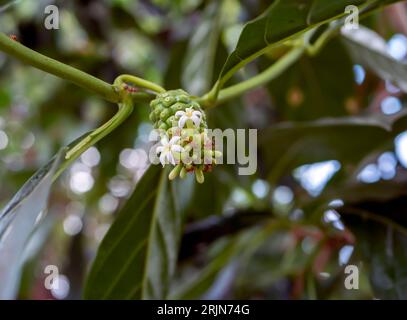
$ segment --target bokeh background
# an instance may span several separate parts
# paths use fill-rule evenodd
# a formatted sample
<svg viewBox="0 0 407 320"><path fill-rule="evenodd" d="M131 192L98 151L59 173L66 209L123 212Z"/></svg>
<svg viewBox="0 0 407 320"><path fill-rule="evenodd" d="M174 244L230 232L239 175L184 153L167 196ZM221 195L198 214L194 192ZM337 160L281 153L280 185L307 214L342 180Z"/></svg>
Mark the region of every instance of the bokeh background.
<svg viewBox="0 0 407 320"><path fill-rule="evenodd" d="M359 299L407 297L405 218L407 177L407 133L400 132L393 138L372 148L368 146L362 157L354 157L361 149L353 145L353 139L371 144L375 136L339 126L322 133L334 149L346 148L350 161L333 157L327 161L316 161L290 169L266 155L271 146L266 144L259 148L259 171L252 177L237 176L235 167L227 165L216 168L203 185L195 188L195 199L188 213L174 289L175 297L191 279L201 279L182 297L294 299ZM164 85L167 89L186 88L194 94L202 94L208 87L203 77L212 84L228 54L233 48L244 22L257 16L268 6L268 0L219 0L218 17L208 16L210 1L194 0L75 0L69 1L21 0L17 1L0 1L0 30L16 37L24 45L111 83L120 73L130 73ZM84 277L100 243L117 213L146 169L148 163L140 150L146 149L151 125L148 119L149 105L138 104L130 118L118 129L80 157L55 184L50 201L48 217L36 232L35 245L28 255L22 276L19 299L79 299L81 295ZM404 112L405 96L394 84L383 80L353 62L340 39L334 39L314 58L304 57L278 79L209 112L211 127L265 129L287 121L295 126L328 117L361 116L397 117ZM27 179L63 146L109 119L116 107L73 85L34 69L0 53L0 204L4 205ZM407 56L407 22L405 5L401 3L371 16L362 22L381 34L387 41L388 53L398 60L405 61ZM279 52L273 52L252 63L232 81L236 82L263 69L279 57ZM343 285L344 267L349 262L360 268L360 290L346 290ZM60 30L44 29L44 8L49 4L56 4L60 11ZM44 289L44 267L55 264L61 271L59 290ZM190 61L199 54L199 46L214 45L214 63L197 67ZM290 133L283 133L279 139L274 139L282 151L291 148ZM199 38L199 29L213 27L214 20L217 26L214 38ZM280 154L283 159L300 156L293 151ZM312 143L319 144L318 137L313 137Z"/></svg>

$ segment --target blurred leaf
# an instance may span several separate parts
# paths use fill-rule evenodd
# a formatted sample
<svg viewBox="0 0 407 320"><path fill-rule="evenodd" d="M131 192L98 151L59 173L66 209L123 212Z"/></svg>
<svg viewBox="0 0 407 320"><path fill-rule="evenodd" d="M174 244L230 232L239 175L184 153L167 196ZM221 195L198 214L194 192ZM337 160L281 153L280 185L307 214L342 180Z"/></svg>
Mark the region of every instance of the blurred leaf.
<svg viewBox="0 0 407 320"><path fill-rule="evenodd" d="M392 136L391 129L391 125L386 122L391 120L387 118L382 119L371 117L345 117L341 118L329 118L311 122L297 123L283 123L261 131L259 137L259 143L262 149L263 155L269 169L273 168L276 174L293 169L301 165L306 164L330 160L337 160L343 164L356 164L363 158L373 150L379 147L389 140Z"/></svg>
<svg viewBox="0 0 407 320"><path fill-rule="evenodd" d="M11 299L15 297L18 284L20 271L22 266L22 260L23 252L32 233L35 227L43 217L45 213L48 197L53 180L54 173L58 168L63 153L61 150L48 164L42 168L29 180L24 185L7 205L0 214L0 299Z"/></svg>
<svg viewBox="0 0 407 320"><path fill-rule="evenodd" d="M341 210L342 215L346 223L356 235L357 240L355 250L355 254L363 260L366 264L367 271L369 272L370 284L373 290L374 297L380 299L407 299L407 230L405 227L406 221L403 216L404 214L405 201L402 201L402 206L397 209L389 202L377 205L377 201L372 203L369 209L364 208L361 210L354 207L348 207ZM400 221L396 217L402 217Z"/></svg>
<svg viewBox="0 0 407 320"><path fill-rule="evenodd" d="M189 43L184 63L184 68L182 80L184 88L193 95L200 95L207 91L210 87L213 74L213 69L220 28L220 2L211 2L205 10L200 22L192 36Z"/></svg>
<svg viewBox="0 0 407 320"><path fill-rule="evenodd" d="M88 299L162 299L166 297L168 291L168 287L176 265L179 241L182 228L183 216L189 201L193 181L190 179L172 182L168 181L168 170L163 170L158 166L151 165L137 185L133 194L119 214L114 223L100 245L97 255L87 280L84 297Z"/></svg>
<svg viewBox="0 0 407 320"><path fill-rule="evenodd" d="M268 87L271 94L280 119L287 120L313 120L324 117L331 116L344 116L350 114L346 109L346 104L349 98L353 96L355 87L353 70L352 69L353 65L344 47L340 42L335 40L330 42L316 57L306 57L306 55L275 80L271 82Z"/></svg>
<svg viewBox="0 0 407 320"><path fill-rule="evenodd" d="M54 216L50 215L45 217L44 221L35 229L26 246L23 257L24 265L22 271L20 285L18 292L18 299L30 299L30 295L34 285L37 272L37 269L40 264L41 252L43 248L47 243L48 238L49 239L52 228L54 224Z"/></svg>
<svg viewBox="0 0 407 320"><path fill-rule="evenodd" d="M234 260L239 261L248 259L248 255L261 243L265 235L265 231L255 227L248 230L243 231L234 237L224 238L216 242L212 247L212 257L208 265L206 266L191 278L184 281L180 287L174 290L170 297L173 299L197 299L202 298L204 294L208 291L222 270Z"/></svg>
<svg viewBox="0 0 407 320"><path fill-rule="evenodd" d="M370 8L376 8L379 6L397 2L398 0L377 1L373 2L369 0L340 0L336 1L316 0L312 1L296 0L283 1L281 0L274 0L265 12L257 18L246 24L241 34L237 45L235 49L228 58L221 72L220 79L232 72L241 65L262 54L268 49L310 29L333 20L339 19L345 15L345 8L349 5L356 5L360 7L368 3L372 3Z"/></svg>
<svg viewBox="0 0 407 320"><path fill-rule="evenodd" d="M389 181L382 181L372 184L368 184L357 181L353 179L343 184L329 188L323 193L323 198L334 199L341 199L347 202L367 201L372 200L383 201L387 201L402 195L407 195L407 183L399 181L397 179Z"/></svg>
<svg viewBox="0 0 407 320"><path fill-rule="evenodd" d="M10 105L11 101L11 97L8 91L2 88L0 88L0 108L8 107Z"/></svg>
<svg viewBox="0 0 407 320"><path fill-rule="evenodd" d="M183 71L183 63L179 63L184 60L187 49L187 41L180 41L172 44L171 51L169 54L169 61L165 72L164 79L164 85L167 90L182 88L181 80Z"/></svg>
<svg viewBox="0 0 407 320"><path fill-rule="evenodd" d="M343 29L342 33L345 43L349 49L355 61L375 72L380 77L386 80L392 81L400 87L405 92L407 92L407 62L397 60L388 53L386 41L375 32L367 28L361 26L356 30L349 30Z"/></svg>

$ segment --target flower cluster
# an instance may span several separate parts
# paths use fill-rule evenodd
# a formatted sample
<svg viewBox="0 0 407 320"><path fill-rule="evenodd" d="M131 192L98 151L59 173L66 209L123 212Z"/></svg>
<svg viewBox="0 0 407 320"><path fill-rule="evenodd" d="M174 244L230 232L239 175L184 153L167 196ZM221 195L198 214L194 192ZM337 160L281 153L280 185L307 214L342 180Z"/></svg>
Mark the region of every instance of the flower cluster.
<svg viewBox="0 0 407 320"><path fill-rule="evenodd" d="M156 150L157 154L162 165L170 165L174 166L169 175L169 179L174 179L179 175L182 179L190 172L195 172L196 180L200 183L204 182L204 172L211 171L213 165L216 164L216 158L220 157L221 153L214 150L212 138L208 134L206 118L205 113L197 102L192 100L190 96L183 90L172 90L158 95L151 103L151 108L150 119L153 121L155 129L159 129L160 139L160 144Z"/></svg>

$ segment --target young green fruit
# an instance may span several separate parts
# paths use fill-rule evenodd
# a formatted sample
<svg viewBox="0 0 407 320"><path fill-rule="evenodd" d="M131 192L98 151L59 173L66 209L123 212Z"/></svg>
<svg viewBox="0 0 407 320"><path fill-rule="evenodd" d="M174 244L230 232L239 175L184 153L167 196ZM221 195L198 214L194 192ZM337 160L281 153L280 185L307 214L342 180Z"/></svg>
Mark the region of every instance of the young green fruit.
<svg viewBox="0 0 407 320"><path fill-rule="evenodd" d="M174 166L169 175L169 179L174 179L178 176L185 178L188 172L195 172L196 180L200 183L204 183L204 177L203 172L211 171L212 167L221 155L219 151L214 150L212 139L208 134L206 115L198 102L194 101L183 89L169 91L159 94L151 103L150 119L153 123L160 136L160 146L156 149L162 165L170 165Z"/></svg>

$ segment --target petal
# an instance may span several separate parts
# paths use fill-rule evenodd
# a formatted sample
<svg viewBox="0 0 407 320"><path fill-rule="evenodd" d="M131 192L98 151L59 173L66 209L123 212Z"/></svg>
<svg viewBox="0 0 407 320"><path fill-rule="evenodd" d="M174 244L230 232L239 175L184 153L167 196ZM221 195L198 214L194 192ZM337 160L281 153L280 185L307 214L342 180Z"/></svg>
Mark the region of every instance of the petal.
<svg viewBox="0 0 407 320"><path fill-rule="evenodd" d="M182 128L185 126L185 122L189 119L185 116L182 116L179 120L178 125L181 129Z"/></svg>
<svg viewBox="0 0 407 320"><path fill-rule="evenodd" d="M179 145L173 145L171 148L172 152L183 152L184 150L184 148Z"/></svg>
<svg viewBox="0 0 407 320"><path fill-rule="evenodd" d="M176 136L172 137L172 138L169 143L169 144L173 145L177 143L180 139L180 138L179 136Z"/></svg>
<svg viewBox="0 0 407 320"><path fill-rule="evenodd" d="M202 116L201 112L197 111L195 111L191 114L194 116L201 117Z"/></svg>
<svg viewBox="0 0 407 320"><path fill-rule="evenodd" d="M162 153L159 159L160 159L160 161L163 167L164 167L164 166L166 163L166 154Z"/></svg>
<svg viewBox="0 0 407 320"><path fill-rule="evenodd" d="M185 115L185 112L183 111L178 111L175 113L175 117L181 117Z"/></svg>
<svg viewBox="0 0 407 320"><path fill-rule="evenodd" d="M191 119L196 127L199 127L201 120L199 117L193 116Z"/></svg>
<svg viewBox="0 0 407 320"><path fill-rule="evenodd" d="M176 165L175 159L174 158L172 154L170 152L168 155L168 159L171 164Z"/></svg>
<svg viewBox="0 0 407 320"><path fill-rule="evenodd" d="M162 153L164 149L164 146L160 146L156 148L156 153L159 154L157 153Z"/></svg>

